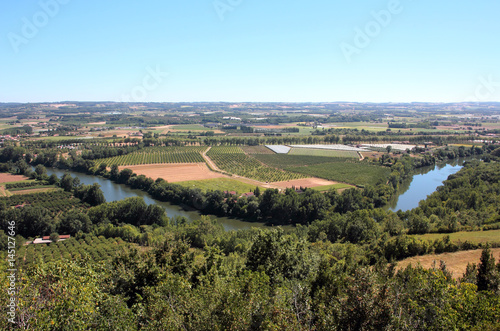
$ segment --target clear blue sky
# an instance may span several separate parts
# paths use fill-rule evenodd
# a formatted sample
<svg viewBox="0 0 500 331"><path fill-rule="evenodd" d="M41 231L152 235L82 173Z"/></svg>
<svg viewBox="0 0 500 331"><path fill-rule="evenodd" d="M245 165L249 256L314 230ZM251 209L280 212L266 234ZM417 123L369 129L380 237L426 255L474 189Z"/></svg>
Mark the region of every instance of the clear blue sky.
<svg viewBox="0 0 500 331"><path fill-rule="evenodd" d="M361 0L266 1L262 0L152 0L148 1L86 0L7 1L0 2L0 102L89 101L123 101L127 94L140 101L345 101L397 102L416 101L458 102L473 97L481 101L500 101L500 2L492 0L464 1L397 0L393 1ZM392 12L378 23L371 12ZM370 32L369 43L357 34L356 28ZM168 72L168 76L161 75L154 80L149 71ZM53 4L44 9L41 3ZM33 24L37 30L28 29Z"/></svg>

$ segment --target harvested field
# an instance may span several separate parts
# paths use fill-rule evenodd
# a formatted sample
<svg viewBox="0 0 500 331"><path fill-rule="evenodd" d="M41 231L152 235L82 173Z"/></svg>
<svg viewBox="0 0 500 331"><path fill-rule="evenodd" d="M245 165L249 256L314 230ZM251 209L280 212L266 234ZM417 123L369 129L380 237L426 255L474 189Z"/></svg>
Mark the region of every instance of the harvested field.
<svg viewBox="0 0 500 331"><path fill-rule="evenodd" d="M29 178L22 175L14 175L6 173L0 173L0 183L4 183L20 181L26 180Z"/></svg>
<svg viewBox="0 0 500 331"><path fill-rule="evenodd" d="M214 172L209 169L205 163L185 163L183 164L159 164L147 165L125 166L119 167L120 171L126 168L130 169L135 173L139 175L144 175L153 179L162 178L169 182L173 182L188 181L210 179L215 178L228 177L218 173Z"/></svg>
<svg viewBox="0 0 500 331"><path fill-rule="evenodd" d="M398 269L405 268L409 265L415 266L419 264L425 268L430 268L435 264L438 269L440 265L440 260L445 262L447 270L450 271L455 279L462 277L465 272L468 263L474 263L479 264L482 250L478 249L479 250L461 251L460 252L426 255L413 257L400 261L397 266ZM497 263L500 258L500 248L495 248L490 250Z"/></svg>
<svg viewBox="0 0 500 331"><path fill-rule="evenodd" d="M457 242L459 241L463 242L468 241L474 243L485 243L489 242L492 243L496 243L500 242L500 230L490 230L488 231L466 231L450 233L448 234L430 233L422 235L415 235L416 238L423 240L433 240L440 239L446 236L449 236L452 242Z"/></svg>
<svg viewBox="0 0 500 331"><path fill-rule="evenodd" d="M319 178L304 178L302 179L291 180L289 181L276 182L270 183L274 186L281 188L291 188L292 186L297 188L302 187L306 188L304 187L311 188L321 186L328 186L338 184L340 183L333 181L331 181Z"/></svg>

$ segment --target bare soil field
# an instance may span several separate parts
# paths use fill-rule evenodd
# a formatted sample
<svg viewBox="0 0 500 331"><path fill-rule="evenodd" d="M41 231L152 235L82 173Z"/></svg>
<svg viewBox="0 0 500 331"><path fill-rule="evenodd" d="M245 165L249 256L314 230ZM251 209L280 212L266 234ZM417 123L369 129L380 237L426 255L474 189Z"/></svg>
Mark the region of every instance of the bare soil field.
<svg viewBox="0 0 500 331"><path fill-rule="evenodd" d="M432 268L435 261L435 267L439 268L441 260L445 262L447 270L452 273L453 278L458 279L464 275L468 263L474 263L479 264L482 250L478 250L462 251L458 252L418 256L409 258L398 262L397 269L405 268L409 265L415 266L419 264L425 268ZM500 248L491 249L491 250L497 263L500 258Z"/></svg>
<svg viewBox="0 0 500 331"><path fill-rule="evenodd" d="M319 178L302 178L304 179L299 179L281 182L274 182L270 184L272 185L279 188L290 188L293 186L297 188L302 187L306 187L310 188L320 186L324 186L338 184L338 182L332 181L327 180Z"/></svg>
<svg viewBox="0 0 500 331"><path fill-rule="evenodd" d="M216 178L227 177L219 173L210 170L205 163L186 163L182 164L157 164L147 165L125 166L119 167L120 171L126 168L130 169L135 173L139 175L144 175L153 179L162 178L169 182L191 181Z"/></svg>
<svg viewBox="0 0 500 331"><path fill-rule="evenodd" d="M6 173L0 173L0 183L6 183L11 182L22 181L27 179L29 178L22 175L14 175Z"/></svg>

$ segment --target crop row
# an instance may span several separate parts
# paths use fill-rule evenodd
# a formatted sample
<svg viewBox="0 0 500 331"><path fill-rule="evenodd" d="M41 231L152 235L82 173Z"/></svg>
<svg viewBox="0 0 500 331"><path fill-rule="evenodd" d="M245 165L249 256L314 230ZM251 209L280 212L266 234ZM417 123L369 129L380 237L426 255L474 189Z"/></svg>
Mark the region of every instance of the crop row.
<svg viewBox="0 0 500 331"><path fill-rule="evenodd" d="M104 162L108 166L115 164L120 166L150 164L173 163L196 163L205 162L201 154L201 153L205 151L207 147L195 146L188 146L184 147L155 147L143 149L140 151L131 153L126 155L122 155L110 158L94 160L97 167Z"/></svg>
<svg viewBox="0 0 500 331"><path fill-rule="evenodd" d="M358 152L353 150L343 150L323 149L319 149L297 148L292 148L289 153L290 155L294 155L317 156L331 157L340 158L352 158L359 159Z"/></svg>
<svg viewBox="0 0 500 331"><path fill-rule="evenodd" d="M80 199L75 198L71 193L60 190L54 191L35 193L20 195L15 195L8 197L0 197L0 201L5 201L6 205L9 206L29 205L35 207L42 207L46 209L54 215L62 211L67 211L71 209L84 209L89 207L87 203L82 203Z"/></svg>
<svg viewBox="0 0 500 331"><path fill-rule="evenodd" d="M217 147L212 147L207 154L219 168L227 172L241 176L258 180L264 182L276 182L304 178L304 176L296 173L288 172L269 167L264 165L254 158L247 155L238 147L231 147L219 146Z"/></svg>
<svg viewBox="0 0 500 331"><path fill-rule="evenodd" d="M48 185L48 182L42 181L23 181L25 182L13 183L9 183L5 184L5 188L8 190L19 188L24 188L40 186L44 185Z"/></svg>
<svg viewBox="0 0 500 331"><path fill-rule="evenodd" d="M18 252L19 262L24 265L29 265L41 260L44 262L56 261L64 259L78 259L86 256L95 261L100 261L107 260L115 255L119 251L123 250L128 244L119 239L90 236L87 236L83 239L78 239L73 238L55 243L45 244L31 244L27 246L22 246Z"/></svg>

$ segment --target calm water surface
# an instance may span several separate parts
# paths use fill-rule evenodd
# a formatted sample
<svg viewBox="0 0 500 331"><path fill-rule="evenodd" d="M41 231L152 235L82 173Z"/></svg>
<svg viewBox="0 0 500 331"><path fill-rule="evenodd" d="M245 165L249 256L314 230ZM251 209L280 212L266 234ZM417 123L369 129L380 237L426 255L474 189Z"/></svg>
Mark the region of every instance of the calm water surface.
<svg viewBox="0 0 500 331"><path fill-rule="evenodd" d="M74 177L78 177L82 184L89 185L97 182L100 185L107 202L116 201L131 197L142 197L147 204L158 204L166 210L167 216L171 217L181 216L185 217L190 221L192 221L200 218L201 214L196 211L187 211L176 205L160 201L154 199L147 193L140 190L133 189L125 185L115 183L105 178L71 171L52 168L47 168L48 175L56 174L60 178L66 173L70 174ZM235 219L221 217L217 217L218 221L223 224L226 231L243 229L247 229L253 227L264 227L264 223L252 222L246 222Z"/></svg>
<svg viewBox="0 0 500 331"><path fill-rule="evenodd" d="M420 201L426 199L428 195L432 194L448 177L448 176L456 173L463 167L464 159L457 159L448 164L444 164L421 168L417 170L411 181L401 184L400 191L401 193L388 203L388 209L395 211L401 210L406 211L418 207Z"/></svg>

